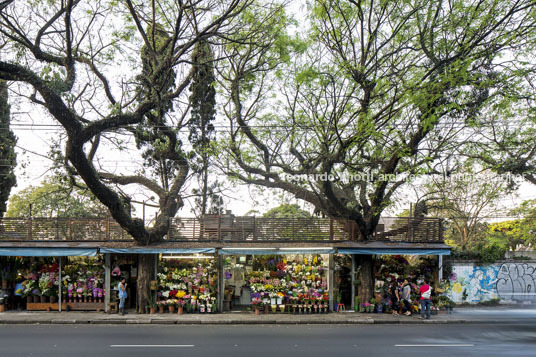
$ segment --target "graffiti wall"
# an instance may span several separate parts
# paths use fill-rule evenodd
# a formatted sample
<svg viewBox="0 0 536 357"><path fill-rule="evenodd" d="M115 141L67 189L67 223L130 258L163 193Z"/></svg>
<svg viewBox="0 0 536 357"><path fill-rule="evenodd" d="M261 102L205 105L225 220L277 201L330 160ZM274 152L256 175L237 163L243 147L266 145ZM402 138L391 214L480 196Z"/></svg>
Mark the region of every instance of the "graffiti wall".
<svg viewBox="0 0 536 357"><path fill-rule="evenodd" d="M473 303L490 300L494 298L499 298L504 302L536 302L536 262L509 262L497 264L479 266L472 263L453 263L453 268L451 276L449 278L451 290L449 294L452 300L458 303L464 302Z"/></svg>

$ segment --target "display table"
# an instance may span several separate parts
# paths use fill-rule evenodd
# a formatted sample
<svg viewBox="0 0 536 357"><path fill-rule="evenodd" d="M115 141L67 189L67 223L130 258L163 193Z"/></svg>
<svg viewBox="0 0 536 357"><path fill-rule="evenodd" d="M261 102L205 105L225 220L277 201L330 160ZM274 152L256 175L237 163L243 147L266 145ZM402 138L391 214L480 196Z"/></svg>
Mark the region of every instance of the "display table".
<svg viewBox="0 0 536 357"><path fill-rule="evenodd" d="M105 306L104 302L62 302L62 311L66 311L70 310L75 311L104 311ZM51 310L58 311L59 305L58 303L27 303L27 311L44 311Z"/></svg>

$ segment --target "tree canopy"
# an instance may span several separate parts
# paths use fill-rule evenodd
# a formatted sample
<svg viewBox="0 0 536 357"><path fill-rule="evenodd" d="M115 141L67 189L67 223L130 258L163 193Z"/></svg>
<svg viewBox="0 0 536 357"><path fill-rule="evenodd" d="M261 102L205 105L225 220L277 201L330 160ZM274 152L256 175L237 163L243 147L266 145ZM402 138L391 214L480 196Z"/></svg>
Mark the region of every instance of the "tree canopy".
<svg viewBox="0 0 536 357"><path fill-rule="evenodd" d="M395 193L414 175L437 173L441 163L464 150L476 118L485 113L493 102L495 90L522 77L533 66L524 59L535 40L535 2L531 0L510 2L500 1L468 1L396 0L392 1L313 0L308 3L305 17L309 20L298 43L273 32L278 28L272 25L262 37L240 47L228 59L230 68L223 82L228 98L227 116L231 127L227 153L234 159L225 168L228 174L244 182L284 190L314 205L316 209L329 216L348 218L358 223L360 239L368 239L374 231L384 209L393 202ZM496 118L505 122L509 118Z"/></svg>
<svg viewBox="0 0 536 357"><path fill-rule="evenodd" d="M0 18L0 43L3 53L0 63L0 79L13 82L13 94L33 107L39 108L64 129L57 139L59 159L74 185L88 188L109 210L113 218L138 241L146 243L161 240L167 232L170 220L184 204L183 198L186 182L191 174L190 153L194 144L189 142L187 133L190 121L190 103L187 89L194 78L199 43L224 45L227 37L240 30L235 18L255 3L249 0L213 1L103 1L88 2L77 0L55 1L8 1L2 3ZM145 192L158 198L159 213L152 227L145 227L143 221L130 213L133 192ZM125 171L104 163L108 160L123 160L136 168Z"/></svg>
<svg viewBox="0 0 536 357"><path fill-rule="evenodd" d="M16 164L16 155L15 150L16 138L10 128L10 108L8 102L8 91L7 82L0 80L0 218L2 218L7 208L6 204L12 188L16 185L16 177L14 171Z"/></svg>
<svg viewBox="0 0 536 357"><path fill-rule="evenodd" d="M31 215L33 217L54 218L59 217L108 217L109 213L107 208L99 202L89 190L85 189L73 188L67 183L63 182L57 178L54 178L43 181L39 186L30 186L10 196L8 209L6 213L6 217L25 217Z"/></svg>

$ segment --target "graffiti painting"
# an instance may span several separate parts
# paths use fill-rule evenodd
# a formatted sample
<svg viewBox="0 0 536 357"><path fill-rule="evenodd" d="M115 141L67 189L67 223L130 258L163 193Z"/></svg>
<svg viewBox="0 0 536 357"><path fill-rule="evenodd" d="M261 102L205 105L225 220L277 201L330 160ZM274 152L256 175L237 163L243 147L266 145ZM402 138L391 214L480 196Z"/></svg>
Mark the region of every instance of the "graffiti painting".
<svg viewBox="0 0 536 357"><path fill-rule="evenodd" d="M458 303L466 302L471 303L476 303L490 300L494 298L499 298L504 301L520 302L527 301L536 301L536 263L505 263L481 266L468 264L453 265L453 273L449 279L451 288L449 294L450 298L454 301Z"/></svg>
<svg viewBox="0 0 536 357"><path fill-rule="evenodd" d="M536 300L536 294L535 290L536 282L536 268L534 264L520 263L505 263L500 266L498 274L496 287L498 296L502 299L507 300L527 301Z"/></svg>

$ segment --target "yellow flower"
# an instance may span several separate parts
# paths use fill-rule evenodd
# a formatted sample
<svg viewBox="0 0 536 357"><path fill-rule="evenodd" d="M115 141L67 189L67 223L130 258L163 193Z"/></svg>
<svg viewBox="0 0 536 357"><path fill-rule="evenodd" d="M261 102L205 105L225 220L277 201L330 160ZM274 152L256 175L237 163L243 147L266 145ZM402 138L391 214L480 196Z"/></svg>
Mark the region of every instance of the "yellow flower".
<svg viewBox="0 0 536 357"><path fill-rule="evenodd" d="M308 263L308 262L307 258L304 258L304 264L307 265Z"/></svg>
<svg viewBox="0 0 536 357"><path fill-rule="evenodd" d="M453 292L457 293L461 293L463 289L461 284L458 282L456 282L453 287L452 290Z"/></svg>
<svg viewBox="0 0 536 357"><path fill-rule="evenodd" d="M178 291L176 295L176 297L180 299L181 298L185 296L186 294L186 292L184 291Z"/></svg>

